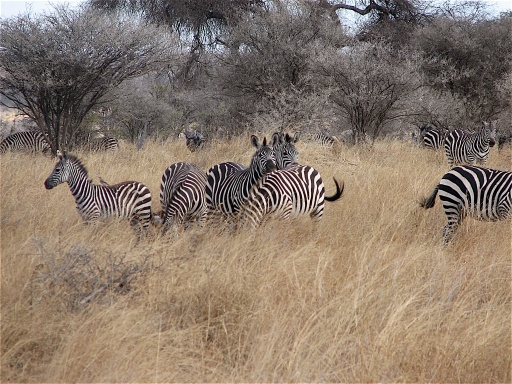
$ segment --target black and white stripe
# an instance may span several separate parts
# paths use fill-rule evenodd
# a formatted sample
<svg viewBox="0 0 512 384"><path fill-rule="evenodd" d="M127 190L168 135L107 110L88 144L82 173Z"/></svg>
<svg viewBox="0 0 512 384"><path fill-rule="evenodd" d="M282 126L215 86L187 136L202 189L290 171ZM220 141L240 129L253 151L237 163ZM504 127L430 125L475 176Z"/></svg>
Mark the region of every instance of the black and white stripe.
<svg viewBox="0 0 512 384"><path fill-rule="evenodd" d="M318 132L313 135L313 140L319 144L326 147L332 147L334 144L339 142L339 140L336 136L323 132Z"/></svg>
<svg viewBox="0 0 512 384"><path fill-rule="evenodd" d="M215 165L208 170L207 176L206 198L208 209L208 214L213 216L219 214L225 217L232 217L238 213L241 204L247 197L252 186L266 173L276 170L275 155L273 148L268 144L265 137L261 144L256 136L252 135L251 142L257 149L252 158L250 167L245 169L237 163L223 163Z"/></svg>
<svg viewBox="0 0 512 384"><path fill-rule="evenodd" d="M429 125L425 125L420 128L420 139L422 143L425 147L430 149L437 150L443 148L445 140L450 130L443 128L434 127Z"/></svg>
<svg viewBox="0 0 512 384"><path fill-rule="evenodd" d="M46 139L45 135L40 132L32 131L26 131L14 133L6 137L0 144L0 153L4 153L10 150L13 151L24 151L36 153L49 153L51 149L49 144Z"/></svg>
<svg viewBox="0 0 512 384"><path fill-rule="evenodd" d="M448 221L443 230L444 242L448 243L464 218L468 214L479 220L488 221L504 220L512 215L512 172L508 172L481 167L467 165L455 167L444 175L429 197L422 200L421 207L430 208L434 206L437 193L441 201Z"/></svg>
<svg viewBox="0 0 512 384"><path fill-rule="evenodd" d="M273 217L280 219L286 219L303 215L308 215L315 220L319 220L323 217L325 201L337 201L342 195L345 186L340 186L335 178L336 192L333 196L325 196L325 189L323 181L318 171L310 166L295 165L283 170L279 170L268 174L258 181L252 189L241 210L240 217L242 225L249 224L253 227L259 226L266 218Z"/></svg>
<svg viewBox="0 0 512 384"><path fill-rule="evenodd" d="M70 154L58 152L59 160L53 170L44 183L46 189L51 189L62 183L67 182L76 202L76 207L83 220L87 223L93 223L100 219L111 217L129 219L136 232L140 234L140 229L147 229L150 223L152 214L151 209L151 195L149 189L140 182L128 181L111 186L97 185L92 183L88 178L88 172L79 159Z"/></svg>
<svg viewBox="0 0 512 384"><path fill-rule="evenodd" d="M162 207L162 211L160 217L164 226L164 232L168 230L173 224L182 225L185 229L191 222L197 222L202 226L206 219L207 210L205 192L206 183L207 181L205 172L195 165L187 162L179 162L173 164L166 169L162 177L160 192L160 202Z"/></svg>
<svg viewBox="0 0 512 384"><path fill-rule="evenodd" d="M300 132L297 132L292 136L287 133L285 134L281 132L275 132L272 137L272 146L274 150L275 154L276 162L277 169L284 169L298 162L298 157L299 153L295 145L298 141L300 136Z"/></svg>
<svg viewBox="0 0 512 384"><path fill-rule="evenodd" d="M95 139L91 140L86 147L89 150L95 152L105 152L112 153L116 152L119 148L119 141L112 137L102 137Z"/></svg>
<svg viewBox="0 0 512 384"><path fill-rule="evenodd" d="M447 159L450 166L462 164L476 164L477 162L482 165L486 163L491 148L495 143L495 130L494 123L490 124L485 122L479 132L473 133L462 130L454 130L446 137L444 146Z"/></svg>

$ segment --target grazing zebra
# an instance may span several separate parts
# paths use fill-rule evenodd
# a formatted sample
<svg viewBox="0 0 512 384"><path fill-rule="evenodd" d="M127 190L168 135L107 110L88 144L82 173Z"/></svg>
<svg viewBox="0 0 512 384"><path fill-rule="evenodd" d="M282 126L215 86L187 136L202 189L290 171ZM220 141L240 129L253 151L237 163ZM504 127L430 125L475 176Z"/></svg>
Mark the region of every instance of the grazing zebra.
<svg viewBox="0 0 512 384"><path fill-rule="evenodd" d="M105 152L112 153L116 152L119 148L119 141L112 137L102 137L90 141L87 146L87 149L94 152Z"/></svg>
<svg viewBox="0 0 512 384"><path fill-rule="evenodd" d="M298 151L295 146L295 143L299 141L300 132L296 132L293 137L287 133L285 134L281 132L277 132L273 134L272 141L272 145L275 153L277 169L284 169L295 163L297 163L298 159Z"/></svg>
<svg viewBox="0 0 512 384"><path fill-rule="evenodd" d="M34 153L41 152L46 154L50 152L51 148L43 133L34 131L26 131L14 133L6 137L0 144L0 153L4 153L9 150L14 151L29 151Z"/></svg>
<svg viewBox="0 0 512 384"><path fill-rule="evenodd" d="M88 178L88 173L85 167L78 158L65 152L61 153L57 151L59 160L53 170L44 183L46 189L51 189L62 183L67 182L76 202L76 207L83 220L87 223L93 223L100 219L106 219L107 217L128 218L136 233L140 235L140 228L147 230L152 217L151 206L151 195L149 189L141 183L134 181L127 181L111 186L97 185L92 183Z"/></svg>
<svg viewBox="0 0 512 384"><path fill-rule="evenodd" d="M250 167L245 169L238 164L230 162L218 164L210 168L207 173L206 199L208 210L208 214L212 217L218 213L225 217L232 217L238 213L241 203L247 198L250 189L263 175L272 171L276 170L275 155L272 146L268 145L265 137L260 145L257 136L251 135L251 142L257 149L252 158Z"/></svg>
<svg viewBox="0 0 512 384"><path fill-rule="evenodd" d="M420 128L420 138L421 142L425 147L430 149L437 150L444 147L443 146L446 138L449 132L449 129L443 128L433 127L429 125L425 125Z"/></svg>
<svg viewBox="0 0 512 384"><path fill-rule="evenodd" d="M450 166L461 164L470 164L475 165L478 160L478 163L483 165L487 160L491 147L495 145L495 130L494 123L490 123L484 122L482 127L479 132L473 133L461 130L454 130L446 137L444 146L447 159Z"/></svg>
<svg viewBox="0 0 512 384"><path fill-rule="evenodd" d="M339 139L335 136L334 135L330 135L324 132L318 132L313 135L313 140L323 146L328 147L332 147L335 143L339 143Z"/></svg>
<svg viewBox="0 0 512 384"><path fill-rule="evenodd" d="M189 223L196 221L203 225L206 219L207 208L206 206L205 189L207 180L206 175L200 168L193 164L185 162L179 162L173 164L166 169L162 177L160 192L160 199L162 210L160 217L164 226L164 233L174 224L182 225L185 229Z"/></svg>
<svg viewBox="0 0 512 384"><path fill-rule="evenodd" d="M427 209L433 207L438 193L444 209L448 222L443 229L444 243L448 243L467 213L468 214L482 221L492 221L503 220L512 215L512 172L508 172L475 166L466 165L455 167L444 175L429 197L423 199L419 205Z"/></svg>
<svg viewBox="0 0 512 384"><path fill-rule="evenodd" d="M248 197L244 202L240 214L241 224L249 223L254 228L260 225L265 218L276 217L280 219L286 219L308 214L313 220L320 220L323 216L325 201L336 201L343 195L344 185L340 186L335 178L336 192L333 196L325 196L325 187L319 172L310 166L295 165L284 170L279 170L268 174L259 180L251 190Z"/></svg>
<svg viewBox="0 0 512 384"><path fill-rule="evenodd" d="M187 130L180 133L179 137L185 139L187 148L192 152L194 152L199 149L203 147L203 145L206 140L206 138L200 133L196 131L198 130L190 131Z"/></svg>

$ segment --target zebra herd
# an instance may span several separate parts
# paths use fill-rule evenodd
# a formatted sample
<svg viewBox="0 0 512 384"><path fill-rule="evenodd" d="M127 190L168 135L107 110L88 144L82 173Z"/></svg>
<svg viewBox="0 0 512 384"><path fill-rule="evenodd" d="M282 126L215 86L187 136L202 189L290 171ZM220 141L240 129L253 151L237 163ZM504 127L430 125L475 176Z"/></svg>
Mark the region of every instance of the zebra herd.
<svg viewBox="0 0 512 384"><path fill-rule="evenodd" d="M160 195L161 210L157 215L151 211L151 192L143 184L133 181L112 185L95 185L88 178L87 171L78 158L65 152L58 154L59 161L45 183L45 188L50 189L66 181L76 201L77 209L84 221L89 223L107 217L128 218L137 233L147 230L151 223L161 223L164 232L175 224L185 228L195 221L204 226L208 219L218 218L242 226L257 227L270 216L284 220L296 216L307 215L316 220L321 219L326 201L336 201L342 196L345 186L334 179L336 191L333 195L325 195L325 187L319 172L311 166L299 164L296 145L300 134L275 133L269 142L265 138L260 142L256 136L251 136L251 143L256 148L249 167L233 162L218 163L205 172L194 164L182 162L173 164L165 170L161 180ZM421 139L426 147L434 149L444 149L449 165L456 166L444 175L429 197L423 199L420 204L423 208L432 208L438 194L448 221L443 230L444 242L449 242L460 224L467 215L486 221L504 220L512 215L512 172L484 168L491 147L495 144L496 129L493 123L485 123L478 132L455 130L451 131L430 127L421 128ZM47 153L51 147L40 132L19 132L9 136L0 143L0 153L10 150L28 150ZM110 146L117 148L117 141L105 138L95 149L107 150Z"/></svg>
<svg viewBox="0 0 512 384"><path fill-rule="evenodd" d="M501 171L483 167L487 160L490 150L495 144L496 127L494 122L484 122L479 132L472 132L461 130L449 130L423 126L419 131L425 147L433 149L439 149L443 147L450 167L455 166L443 176L431 194L420 202L421 207L428 209L434 206L436 197L438 193L448 222L443 229L444 244L449 242L467 214L479 220L486 221L492 221L503 220L512 216L512 172Z"/></svg>
<svg viewBox="0 0 512 384"><path fill-rule="evenodd" d="M147 230L151 222L161 224L165 233L174 223L185 228L194 221L203 225L209 219L221 218L226 221L235 223L240 227L249 222L252 227L258 226L265 218L274 217L284 219L309 214L311 218L317 220L322 218L325 201L335 201L342 197L343 189L335 178L336 192L333 196L325 196L325 187L318 171L311 167L297 164L298 152L295 145L299 135L292 136L278 132L274 134L269 143L265 137L261 142L255 135L251 135L251 142L255 149L249 168L235 162L227 162L214 165L205 173L194 164L183 162L174 163L165 170L160 185L160 201L162 209L158 214L152 213L150 190L139 182L129 181L114 185L96 185L89 180L87 170L77 157L65 152L58 152L58 162L44 184L48 190L66 181L76 202L76 207L80 215L87 224L107 217L128 218L138 235Z"/></svg>

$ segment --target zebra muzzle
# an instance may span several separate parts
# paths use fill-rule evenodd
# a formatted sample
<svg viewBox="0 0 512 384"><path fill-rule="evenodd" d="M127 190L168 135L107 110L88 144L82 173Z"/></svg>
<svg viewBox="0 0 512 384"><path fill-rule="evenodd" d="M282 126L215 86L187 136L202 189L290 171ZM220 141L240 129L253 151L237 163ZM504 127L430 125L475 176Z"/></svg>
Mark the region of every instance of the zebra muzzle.
<svg viewBox="0 0 512 384"><path fill-rule="evenodd" d="M274 161L270 160L267 160L266 165L266 170L267 172L271 172L277 170L277 167Z"/></svg>

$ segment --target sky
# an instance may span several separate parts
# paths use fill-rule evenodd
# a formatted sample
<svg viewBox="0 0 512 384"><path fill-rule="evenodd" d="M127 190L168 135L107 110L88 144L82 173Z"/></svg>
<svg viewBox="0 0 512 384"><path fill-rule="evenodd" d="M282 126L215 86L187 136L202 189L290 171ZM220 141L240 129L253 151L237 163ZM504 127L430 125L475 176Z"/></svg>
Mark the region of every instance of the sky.
<svg viewBox="0 0 512 384"><path fill-rule="evenodd" d="M6 18L15 16L21 13L25 13L28 9L33 13L38 13L53 10L50 4L67 3L72 6L80 4L84 0L50 0L52 1L44 0L39 0L3 1L0 1L0 18ZM482 0L486 3L498 14L503 11L512 10L512 0Z"/></svg>

